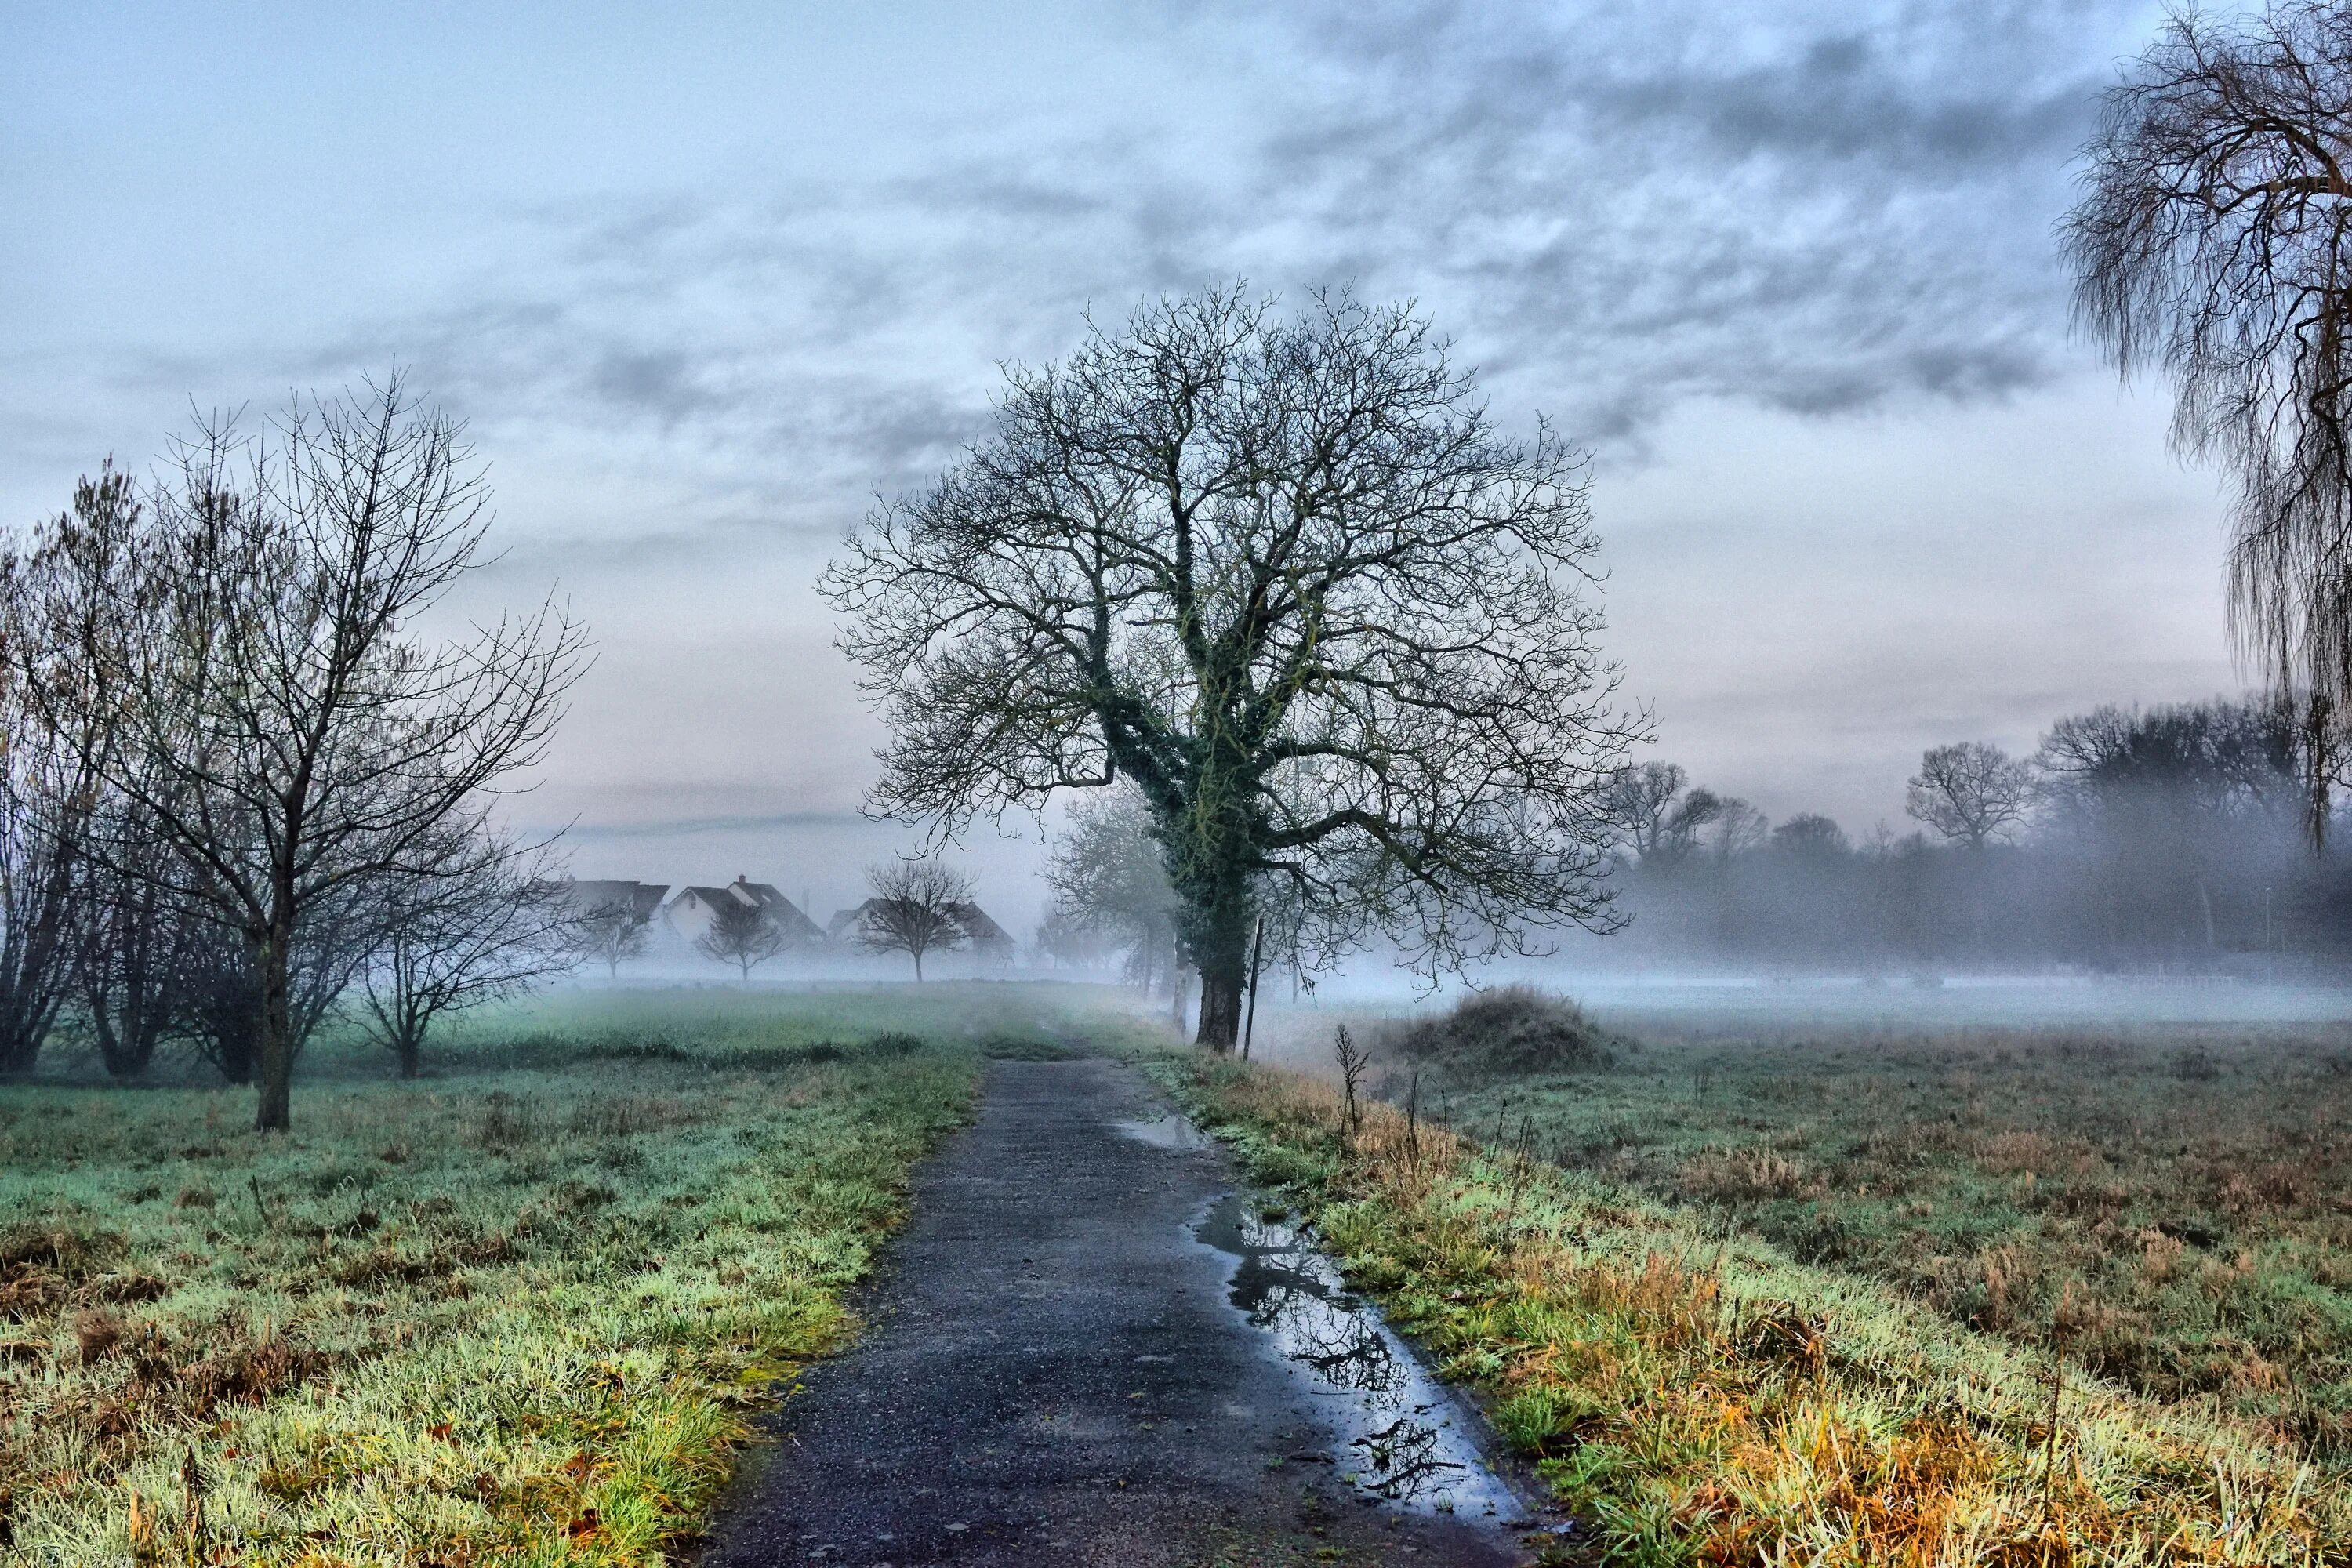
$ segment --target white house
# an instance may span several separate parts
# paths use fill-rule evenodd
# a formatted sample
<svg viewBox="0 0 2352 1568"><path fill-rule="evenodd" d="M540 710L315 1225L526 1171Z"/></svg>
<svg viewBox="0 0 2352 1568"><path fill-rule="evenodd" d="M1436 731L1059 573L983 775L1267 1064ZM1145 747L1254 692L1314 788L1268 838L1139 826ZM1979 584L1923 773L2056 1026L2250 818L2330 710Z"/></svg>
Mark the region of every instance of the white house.
<svg viewBox="0 0 2352 1568"><path fill-rule="evenodd" d="M721 887L686 885L670 900L663 911L669 927L680 937L690 943L709 929L719 909L728 904L764 909L793 947L822 945L826 933L772 884L751 884L740 874L733 883Z"/></svg>

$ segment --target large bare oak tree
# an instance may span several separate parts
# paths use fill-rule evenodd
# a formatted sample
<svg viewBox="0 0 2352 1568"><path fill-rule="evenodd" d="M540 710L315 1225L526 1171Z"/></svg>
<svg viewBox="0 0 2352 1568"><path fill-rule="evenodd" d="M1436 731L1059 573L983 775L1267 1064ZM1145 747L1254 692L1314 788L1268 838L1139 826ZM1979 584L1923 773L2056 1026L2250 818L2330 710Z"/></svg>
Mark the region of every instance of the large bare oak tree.
<svg viewBox="0 0 2352 1568"><path fill-rule="evenodd" d="M1203 976L1199 1038L1229 1047L1237 1034L1252 921L1269 878L1291 885L1308 944L1337 951L1382 932L1427 971L1526 944L1542 929L1612 922L1601 873L1610 827L1597 791L1636 727L1612 706L1615 675L1594 644L1602 618L1587 588L1595 548L1581 457L1541 426L1524 441L1494 427L1470 378L1412 310L1326 295L1291 317L1234 288L1150 306L1055 365L1011 372L990 434L933 488L878 510L828 571L824 584L893 731L873 805L952 834L974 816L1039 806L1055 791L1131 780L1151 810L1188 955Z"/></svg>
<svg viewBox="0 0 2352 1568"><path fill-rule="evenodd" d="M2075 314L2126 375L2160 368L2176 385L2173 446L2187 457L2218 462L2235 491L2229 572L2231 621L2242 652L2280 698L2297 703L2311 742L2308 825L2315 840L2324 829L2337 734L2352 689L2352 10L2338 0L2277 0L2249 14L2220 17L2179 8L2106 97L2098 133L2087 148L2083 195L2060 233L2075 276Z"/></svg>

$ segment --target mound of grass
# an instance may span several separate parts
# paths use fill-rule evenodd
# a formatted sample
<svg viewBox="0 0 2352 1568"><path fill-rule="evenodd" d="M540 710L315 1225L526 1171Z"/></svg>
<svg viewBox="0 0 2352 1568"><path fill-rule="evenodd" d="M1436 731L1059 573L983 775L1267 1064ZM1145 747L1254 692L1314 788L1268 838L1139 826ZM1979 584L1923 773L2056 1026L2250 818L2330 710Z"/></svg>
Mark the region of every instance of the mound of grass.
<svg viewBox="0 0 2352 1568"><path fill-rule="evenodd" d="M1390 1026L1381 1044L1391 1053L1465 1079L1599 1072L1616 1065L1619 1041L1585 1016L1574 1002L1520 984L1467 994L1444 1016Z"/></svg>
<svg viewBox="0 0 2352 1568"><path fill-rule="evenodd" d="M2169 1405L1992 1335L1978 1333L1873 1281L1811 1265L1612 1184L1534 1158L1523 1139L1496 1152L1378 1104L1344 1137L1339 1097L1327 1086L1265 1068L1174 1051L1147 1062L1202 1123L1234 1142L1254 1169L1317 1225L1349 1275L1438 1356L1445 1372L1483 1387L1500 1432L1528 1455L1586 1527L1576 1559L1674 1563L2315 1563L2352 1555L2352 1474L2305 1455L2267 1428L2218 1415L2209 1404Z"/></svg>
<svg viewBox="0 0 2352 1568"><path fill-rule="evenodd" d="M358 1079L350 1062L299 1086L292 1137L254 1135L247 1094L206 1088L117 1091L38 1083L0 1089L0 1560L48 1563L656 1563L693 1532L756 1411L852 1331L843 1295L902 1215L908 1168L965 1114L980 1058L968 1041L917 1038L932 1010L770 994L748 1000L555 1002L482 1024L416 1085Z"/></svg>

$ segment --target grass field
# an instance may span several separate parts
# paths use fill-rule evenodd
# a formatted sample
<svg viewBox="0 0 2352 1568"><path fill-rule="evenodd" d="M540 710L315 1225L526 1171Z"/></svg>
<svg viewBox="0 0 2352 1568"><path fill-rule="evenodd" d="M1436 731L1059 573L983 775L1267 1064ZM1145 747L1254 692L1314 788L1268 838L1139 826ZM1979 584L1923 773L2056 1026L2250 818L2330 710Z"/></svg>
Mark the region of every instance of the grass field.
<svg viewBox="0 0 2352 1568"><path fill-rule="evenodd" d="M2147 1040L2021 1040L1674 1033L1653 1023L1610 1071L1429 1095L1454 1131L1375 1103L1351 1140L1330 1085L1178 1052L1154 1068L1316 1222L1349 1272L1457 1373L1487 1389L1498 1424L1593 1530L1574 1553L1650 1563L2330 1563L2352 1560L2352 1473L2331 1424L2341 1402L2343 1217L2339 1079L2324 1043L2229 1042L2208 1034ZM2063 1306L2064 1384L2055 1379L2051 1326ZM2278 1371L2232 1374L2258 1356ZM2298 1185L2264 1173L2293 1163Z"/></svg>
<svg viewBox="0 0 2352 1568"><path fill-rule="evenodd" d="M2352 1069L2329 1035L2147 1026L2122 1033L1699 1022L1629 1016L1606 1070L1425 1088L1417 1123L1380 1104L1350 1137L1329 1087L1159 1046L1140 1056L1317 1224L1351 1272L1456 1373L1487 1389L1498 1421L1591 1529L1570 1551L1649 1563L2314 1563L2352 1561L2352 1456L2346 1440ZM0 1087L0 1558L37 1563L654 1563L693 1538L758 1410L854 1330L844 1299L902 1212L909 1166L964 1116L983 1055L1055 1052L1073 1035L1131 1047L1158 1032L1056 987L934 986L882 991L572 993L472 1022L412 1085L360 1047L329 1041L306 1062L290 1139L252 1134L249 1093L188 1083L123 1091L76 1075Z"/></svg>
<svg viewBox="0 0 2352 1568"><path fill-rule="evenodd" d="M647 1563L691 1533L725 1476L751 1413L851 1329L842 1297L901 1215L908 1166L964 1116L982 1053L1054 1050L1052 993L940 986L886 994L576 994L474 1021L415 1084L387 1081L385 1062L329 1041L306 1061L290 1138L252 1133L249 1092L191 1086L122 1090L68 1082L0 1086L0 1557L30 1563Z"/></svg>
<svg viewBox="0 0 2352 1568"><path fill-rule="evenodd" d="M2352 1459L2352 1043L2341 1030L2139 1025L2128 1030L1792 1025L1681 1016L1612 1019L1638 1045L1607 1072L1478 1085L1446 1100L1456 1123L1664 1199L1768 1238L1795 1259L1863 1273L1956 1321L2038 1346L2055 1333L2080 1365L2168 1401L2205 1401L2323 1456Z"/></svg>

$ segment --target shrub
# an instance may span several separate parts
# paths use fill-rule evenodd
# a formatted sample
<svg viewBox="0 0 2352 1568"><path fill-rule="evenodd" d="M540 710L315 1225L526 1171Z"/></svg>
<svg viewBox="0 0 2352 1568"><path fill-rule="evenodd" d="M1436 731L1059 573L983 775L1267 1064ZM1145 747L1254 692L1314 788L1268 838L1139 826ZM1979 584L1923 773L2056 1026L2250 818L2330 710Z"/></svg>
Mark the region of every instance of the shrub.
<svg viewBox="0 0 2352 1568"><path fill-rule="evenodd" d="M1575 1003L1520 984L1467 994L1444 1016L1410 1022L1391 1028L1383 1043L1391 1052L1470 1078L1593 1072L1612 1068L1624 1042L1588 1020Z"/></svg>

